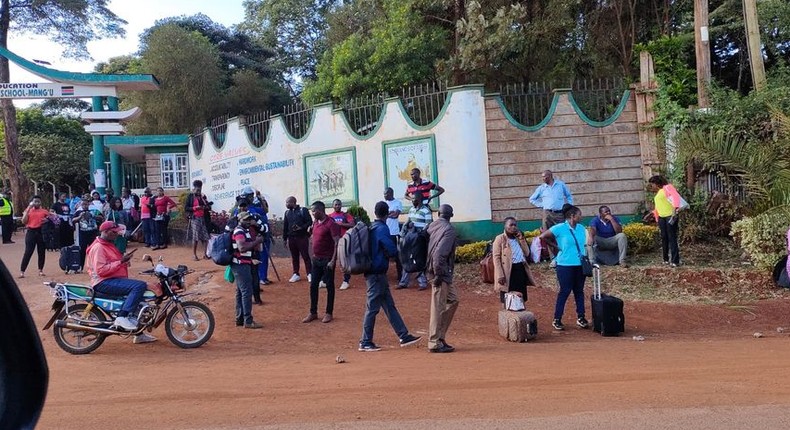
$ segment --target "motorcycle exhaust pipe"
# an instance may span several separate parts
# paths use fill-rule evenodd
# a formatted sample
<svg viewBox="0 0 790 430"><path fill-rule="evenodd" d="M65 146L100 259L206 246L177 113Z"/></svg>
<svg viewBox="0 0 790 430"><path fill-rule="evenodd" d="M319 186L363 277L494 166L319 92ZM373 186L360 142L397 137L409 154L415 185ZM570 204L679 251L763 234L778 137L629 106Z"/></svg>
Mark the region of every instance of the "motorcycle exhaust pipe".
<svg viewBox="0 0 790 430"><path fill-rule="evenodd" d="M63 328L67 328L73 330L79 330L83 331L101 333L109 335L113 335L120 334L121 332L114 330L71 323L64 320L56 320L54 324L56 327Z"/></svg>

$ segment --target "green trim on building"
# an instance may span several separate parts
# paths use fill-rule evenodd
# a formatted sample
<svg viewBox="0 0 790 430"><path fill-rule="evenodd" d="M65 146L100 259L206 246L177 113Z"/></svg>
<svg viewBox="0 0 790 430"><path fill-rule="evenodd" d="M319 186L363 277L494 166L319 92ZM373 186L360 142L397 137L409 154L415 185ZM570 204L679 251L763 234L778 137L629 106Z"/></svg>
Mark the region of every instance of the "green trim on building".
<svg viewBox="0 0 790 430"><path fill-rule="evenodd" d="M140 136L105 136L105 145L144 145L148 146L153 145L190 145L190 135L142 135Z"/></svg>
<svg viewBox="0 0 790 430"><path fill-rule="evenodd" d="M574 98L572 92L568 93L569 102L581 119L589 125L595 127L604 127L612 124L619 118L628 102L631 93L630 90L625 90L620 102L614 113L607 119L603 121L596 121L589 118L581 109Z"/></svg>
<svg viewBox="0 0 790 430"><path fill-rule="evenodd" d="M45 67L25 59L0 46L0 55L13 62L32 73L55 82L62 82L78 84L93 85L115 86L124 89L149 89L153 90L159 88L159 82L152 74L108 74L65 72Z"/></svg>
<svg viewBox="0 0 790 430"><path fill-rule="evenodd" d="M246 136L248 146L255 152L261 152L269 145L273 127L272 126L272 119L270 116L269 122L269 126L265 137L264 142L260 147L256 147L252 142L249 136L249 132L244 125L245 131L245 138Z"/></svg>
<svg viewBox="0 0 790 430"><path fill-rule="evenodd" d="M416 130L421 131L426 131L431 129L437 125L441 120L446 112L451 102L453 92L448 91L447 96L441 109L437 115L435 119L425 126L421 126L413 122L413 121L409 116L406 110L402 99L398 98L397 104L403 117L409 125L411 127Z"/></svg>
<svg viewBox="0 0 790 430"><path fill-rule="evenodd" d="M488 95L495 100L496 100L501 110L508 121L515 127L523 131L531 132L535 132L543 128L549 123L555 112L560 97L559 93L555 92L552 99L549 109L544 119L534 126L523 125L511 115L504 103L500 95L496 94Z"/></svg>
<svg viewBox="0 0 790 430"><path fill-rule="evenodd" d="M355 204L359 204L358 171L357 166L356 147L347 147L338 149L316 152L303 154L302 157L303 169L304 191L305 200L309 200L309 195L308 190L309 184L307 168L307 159L311 157L323 156L338 153L351 152L351 156L352 160L351 164L353 172L352 172L354 188L354 197L353 201L342 201L343 206L347 207ZM306 201L304 205L308 205L312 203ZM332 206L324 201L328 208Z"/></svg>
<svg viewBox="0 0 790 430"><path fill-rule="evenodd" d="M430 179L433 183L438 183L438 175L435 134L426 134L428 135L417 136L392 140L387 140L382 142L382 156L385 184L385 188L390 186L387 169L388 162L387 153L388 147L395 146L405 146L426 138L430 139L430 147L431 165L432 173ZM434 207L438 207L441 203L439 198L436 198ZM404 205L403 209L404 213L412 207ZM402 196L393 196L397 199L402 199Z"/></svg>
<svg viewBox="0 0 790 430"><path fill-rule="evenodd" d="M378 118L376 122L376 125L372 131L366 135L360 135L354 130L352 128L346 116L345 111L341 108L332 110L332 115L338 115L342 118L346 128L351 136L353 136L356 140L363 141L370 139L379 131L383 124L384 119L387 109L388 102L385 100L382 105L382 109Z"/></svg>
<svg viewBox="0 0 790 430"><path fill-rule="evenodd" d="M311 108L310 121L308 125L308 128L305 133L301 138L297 139L292 136L286 126L282 115L276 115L271 117L271 120L278 118L287 138L294 143L300 143L304 141L308 138L311 133L313 126L315 122L316 112L316 107Z"/></svg>

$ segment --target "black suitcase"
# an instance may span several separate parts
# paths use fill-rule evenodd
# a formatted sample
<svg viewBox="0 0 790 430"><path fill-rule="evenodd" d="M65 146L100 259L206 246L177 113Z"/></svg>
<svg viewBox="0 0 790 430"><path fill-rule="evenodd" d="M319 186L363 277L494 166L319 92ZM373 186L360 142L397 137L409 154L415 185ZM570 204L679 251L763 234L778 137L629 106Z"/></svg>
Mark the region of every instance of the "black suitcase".
<svg viewBox="0 0 790 430"><path fill-rule="evenodd" d="M61 248L60 253L59 265L62 270L68 274L70 272L76 273L80 271L81 256L80 255L80 245L74 245Z"/></svg>
<svg viewBox="0 0 790 430"><path fill-rule="evenodd" d="M603 294L601 292L601 274L599 265L595 265L593 271L593 294L591 298L591 305L593 325L593 331L601 333L602 336L617 336L625 330L624 304L622 300L614 296Z"/></svg>

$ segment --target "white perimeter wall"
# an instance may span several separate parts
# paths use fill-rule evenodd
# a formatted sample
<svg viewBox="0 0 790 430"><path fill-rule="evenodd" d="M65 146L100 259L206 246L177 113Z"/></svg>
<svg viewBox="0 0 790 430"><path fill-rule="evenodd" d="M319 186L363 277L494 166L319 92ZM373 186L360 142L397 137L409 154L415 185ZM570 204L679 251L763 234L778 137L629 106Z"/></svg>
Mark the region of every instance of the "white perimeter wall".
<svg viewBox="0 0 790 430"><path fill-rule="evenodd" d="M204 180L204 191L215 204L214 210L230 209L233 205L237 194L248 184L261 191L269 203L271 215L281 217L285 210L285 198L293 194L301 205L306 205L303 158L304 154L342 149L355 148L359 202L371 215L375 203L383 198L384 180L383 142L431 136L435 142L437 181L446 190L439 202L453 205L455 212L454 222L491 220L491 206L485 120L485 102L481 87L460 87L450 90L443 112L434 122L423 128L410 123L402 112L399 100L386 101L382 124L373 134L361 138L350 132L340 112L332 112L331 105L320 105L315 108L313 122L308 134L298 141L290 138L280 118L273 118L268 139L263 148L256 148L250 143L237 117L229 121L225 145L218 151L214 145L209 132L205 131L202 154L195 154L193 144L189 145L190 178ZM243 170L254 166L258 173L244 174Z"/></svg>

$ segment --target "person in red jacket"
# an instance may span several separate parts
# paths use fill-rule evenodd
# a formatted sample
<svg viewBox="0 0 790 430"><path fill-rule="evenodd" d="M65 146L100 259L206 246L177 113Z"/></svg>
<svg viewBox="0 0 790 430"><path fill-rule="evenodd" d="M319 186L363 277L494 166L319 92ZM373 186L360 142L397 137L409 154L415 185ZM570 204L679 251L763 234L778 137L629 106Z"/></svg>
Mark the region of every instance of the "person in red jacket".
<svg viewBox="0 0 790 430"><path fill-rule="evenodd" d="M128 315L137 308L147 288L147 284L143 281L128 278L128 267L132 256L132 252L123 256L113 243L121 233L126 229L112 221L106 221L100 225L100 236L88 247L85 266L90 278L91 286L98 292L113 296L127 296L113 324L128 331L136 330L138 325L137 319ZM133 343L143 343L157 340L152 336L145 334L136 335Z"/></svg>

